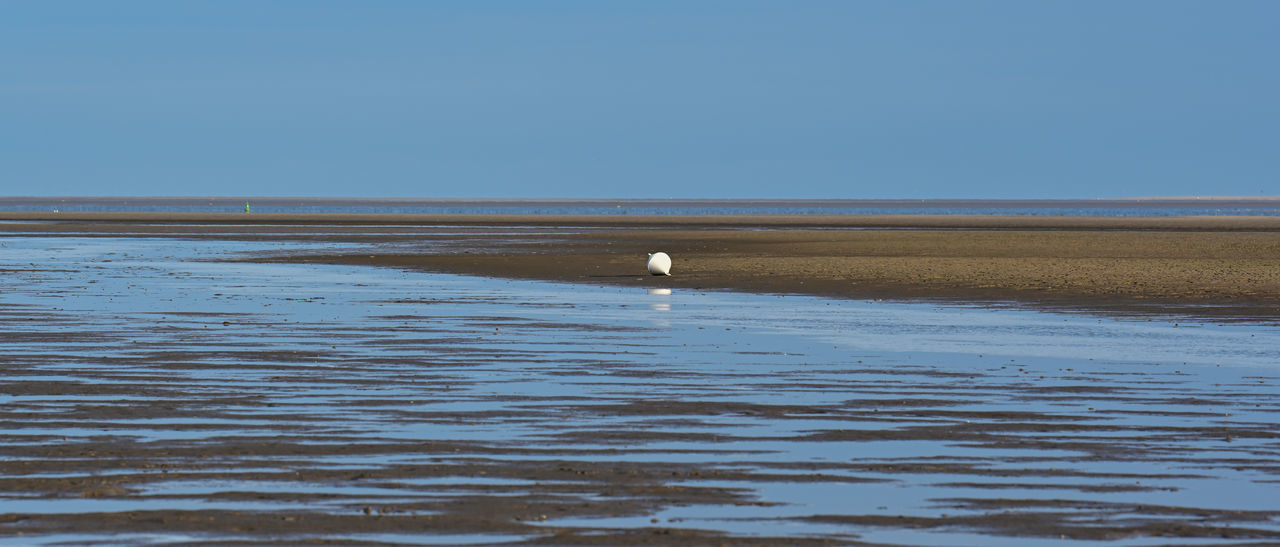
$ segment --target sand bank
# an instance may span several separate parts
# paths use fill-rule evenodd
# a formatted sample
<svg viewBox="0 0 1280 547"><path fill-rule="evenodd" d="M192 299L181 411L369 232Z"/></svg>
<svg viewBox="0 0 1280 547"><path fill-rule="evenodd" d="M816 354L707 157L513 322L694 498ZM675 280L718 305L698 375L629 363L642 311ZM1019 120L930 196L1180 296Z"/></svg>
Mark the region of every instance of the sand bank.
<svg viewBox="0 0 1280 547"><path fill-rule="evenodd" d="M1134 218L913 215L819 216L645 216L228 214L192 213L56 213L0 212L0 232L266 239L287 238L369 243L369 250L316 253L254 260L390 266L476 275L589 283L807 294L853 298L923 298L981 302L1004 301L1096 308L1226 307L1218 311L1252 317L1277 315L1280 297L1280 217L1214 217ZM675 261L672 277L654 278L644 272L647 252L668 251ZM384 243L399 244L395 252L387 252Z"/></svg>

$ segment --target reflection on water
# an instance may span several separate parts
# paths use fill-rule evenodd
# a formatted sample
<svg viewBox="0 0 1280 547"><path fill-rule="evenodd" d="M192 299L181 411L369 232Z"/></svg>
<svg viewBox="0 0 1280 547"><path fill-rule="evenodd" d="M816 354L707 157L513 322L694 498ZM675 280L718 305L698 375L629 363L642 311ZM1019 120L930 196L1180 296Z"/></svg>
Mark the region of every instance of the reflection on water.
<svg viewBox="0 0 1280 547"><path fill-rule="evenodd" d="M672 293L671 289L665 288L647 289L648 294L654 297L650 302L650 309L656 312L667 312L671 311L671 304L670 297ZM659 326L667 327L671 324L662 319Z"/></svg>
<svg viewBox="0 0 1280 547"><path fill-rule="evenodd" d="M511 499L519 524L491 541L585 530L671 528L751 535L817 536L919 544L1028 543L1027 533L1049 540L1124 518L1133 527L1194 517L1212 525L1247 527L1255 537L1280 538L1275 517L1237 511L1280 512L1272 492L1280 450L1275 389L1280 336L1275 327L1116 320L1081 315L747 294L559 285L350 267L227 263L215 259L251 251L295 249L297 245L104 238L8 238L0 253L0 352L5 362L0 397L0 514L113 513L163 508L359 514L373 504L400 518L463 514L467 498ZM1037 514L1042 528L1018 528L986 515ZM341 537L406 538L391 529ZM24 531L40 536L39 518L27 518ZM874 518L919 518L903 525Z"/></svg>

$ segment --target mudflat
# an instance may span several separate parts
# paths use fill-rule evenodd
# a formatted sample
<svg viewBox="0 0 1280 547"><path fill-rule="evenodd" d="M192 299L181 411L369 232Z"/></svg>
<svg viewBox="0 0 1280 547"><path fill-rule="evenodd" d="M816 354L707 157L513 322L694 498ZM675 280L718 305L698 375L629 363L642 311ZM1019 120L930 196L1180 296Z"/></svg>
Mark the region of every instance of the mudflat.
<svg viewBox="0 0 1280 547"><path fill-rule="evenodd" d="M920 275L914 269L950 263L950 275L1003 272L991 262L1099 261L1095 276L1129 260L1167 261L1205 278L1208 263L1235 277L1243 264L1267 264L1277 235L1271 219L1139 219L1082 226L1079 219L930 218L928 229L878 224L867 218L735 218L355 217L239 215L47 215L13 215L0 232L0 543L413 544L417 543L636 544L904 544L1073 539L1122 542L1277 541L1280 517L1273 493L1280 457L1276 327L1252 322L1113 321L1078 315L681 290L655 291L590 285L723 288L881 298L1023 298L1036 292L1007 286L986 292ZM1233 313L1274 310L1259 276L1187 296L1069 292L1060 301L1103 309L1112 302L1206 302ZM853 259L916 264L896 274L879 265L880 286L857 287L849 278ZM662 249L677 260L672 278L644 274L644 252ZM508 281L501 276L572 281L581 287ZM474 276L420 275L416 269L479 274ZM313 266L281 262L373 265L386 267ZM823 293L819 264L834 273Z"/></svg>
<svg viewBox="0 0 1280 547"><path fill-rule="evenodd" d="M1280 218L1227 216L1158 218L908 215L612 216L521 215L419 215L9 212L0 214L0 232L110 234L243 239L301 239L394 244L383 248L258 257L254 260L388 266L488 276L575 282L806 294L866 299L922 298L974 302L1012 302L1097 309L1172 310L1256 318L1276 315L1280 298ZM652 278L643 270L647 252L666 251L674 260L671 277Z"/></svg>

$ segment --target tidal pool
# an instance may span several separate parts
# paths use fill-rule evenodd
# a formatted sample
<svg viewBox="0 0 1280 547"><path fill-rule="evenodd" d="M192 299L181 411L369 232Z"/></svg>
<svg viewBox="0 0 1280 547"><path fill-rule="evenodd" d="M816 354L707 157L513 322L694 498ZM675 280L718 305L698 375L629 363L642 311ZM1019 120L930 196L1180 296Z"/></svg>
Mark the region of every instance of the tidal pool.
<svg viewBox="0 0 1280 547"><path fill-rule="evenodd" d="M1113 317L922 303L849 301L797 296L566 285L359 267L235 262L247 253L304 252L316 244L139 238L4 237L0 257L0 537L27 543L219 541L284 542L321 538L419 543L460 541L611 542L632 535L661 535L665 543L750 539L795 543L1022 544L1065 539L1117 544L1279 539L1280 459L1280 328L1260 323L1214 324L1174 317ZM361 245L323 245L323 252L362 250Z"/></svg>

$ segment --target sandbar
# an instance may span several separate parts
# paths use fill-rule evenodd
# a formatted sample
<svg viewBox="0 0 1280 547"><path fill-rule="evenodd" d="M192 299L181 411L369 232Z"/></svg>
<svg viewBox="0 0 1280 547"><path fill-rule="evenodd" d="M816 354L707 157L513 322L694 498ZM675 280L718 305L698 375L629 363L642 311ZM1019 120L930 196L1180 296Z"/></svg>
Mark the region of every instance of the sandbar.
<svg viewBox="0 0 1280 547"><path fill-rule="evenodd" d="M928 299L983 303L1020 303L1068 308L1193 311L1249 318L1274 318L1280 310L1280 217L1213 216L1191 217L1055 217L960 215L704 215L676 216L578 215L464 215L0 212L0 233L237 239L299 239L369 243L368 249L250 257L256 261L358 264L474 275L569 282L692 289L721 289L865 299ZM650 277L643 269L648 252L665 251L675 260L671 277Z"/></svg>

